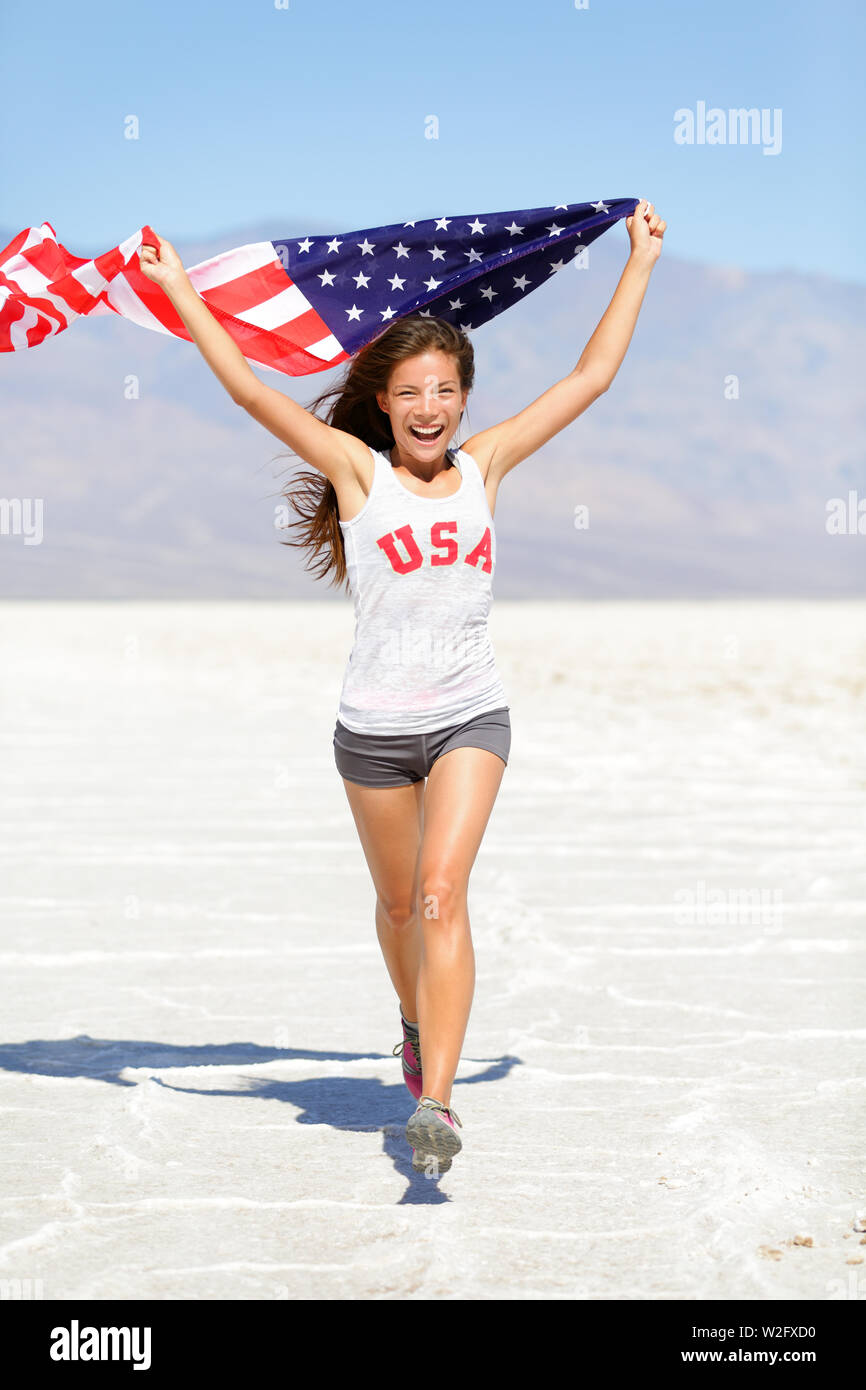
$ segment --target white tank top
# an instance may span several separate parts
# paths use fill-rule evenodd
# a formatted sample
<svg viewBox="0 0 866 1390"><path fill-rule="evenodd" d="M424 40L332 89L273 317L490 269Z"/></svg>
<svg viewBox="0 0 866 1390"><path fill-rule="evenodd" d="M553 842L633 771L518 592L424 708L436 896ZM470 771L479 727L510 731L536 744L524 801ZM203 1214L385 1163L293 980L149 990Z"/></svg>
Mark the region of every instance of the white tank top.
<svg viewBox="0 0 866 1390"><path fill-rule="evenodd" d="M461 450L451 452L462 478L458 491L449 497L422 497L409 491L394 473L389 455L371 449L376 467L364 508L348 521L340 521L356 621L354 642L343 679L338 718L352 732L377 734L424 733L462 722L508 703L497 669L487 627L496 554L495 529L480 470L473 457Z"/></svg>

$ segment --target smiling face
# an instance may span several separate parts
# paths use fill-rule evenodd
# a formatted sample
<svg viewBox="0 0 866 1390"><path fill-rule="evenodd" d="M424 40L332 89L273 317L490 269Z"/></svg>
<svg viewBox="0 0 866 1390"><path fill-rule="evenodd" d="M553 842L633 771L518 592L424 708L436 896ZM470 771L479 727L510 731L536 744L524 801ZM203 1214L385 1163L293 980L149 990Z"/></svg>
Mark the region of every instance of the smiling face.
<svg viewBox="0 0 866 1390"><path fill-rule="evenodd" d="M395 443L393 457L395 462L409 466L408 459L424 464L426 469L444 459L448 442L457 430L467 397L460 387L458 366L455 357L438 350L430 350L403 360L392 370L387 391L377 393L377 401L381 409L389 415Z"/></svg>

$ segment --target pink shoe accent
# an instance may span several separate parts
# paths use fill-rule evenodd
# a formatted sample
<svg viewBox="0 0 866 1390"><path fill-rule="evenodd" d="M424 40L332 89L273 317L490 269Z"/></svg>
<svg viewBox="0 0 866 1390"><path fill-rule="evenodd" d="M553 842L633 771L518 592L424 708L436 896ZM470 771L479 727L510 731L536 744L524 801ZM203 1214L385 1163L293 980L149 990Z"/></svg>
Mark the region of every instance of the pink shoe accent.
<svg viewBox="0 0 866 1390"><path fill-rule="evenodd" d="M454 1119L453 1121L450 1106L443 1109L433 1109L433 1107L429 1107L434 1115L448 1123L455 1130ZM435 1099L431 1097L425 1097L422 1095L419 1099Z"/></svg>
<svg viewBox="0 0 866 1390"><path fill-rule="evenodd" d="M403 1042L396 1045L393 1051L402 1055L402 1062L403 1078L411 1094L417 1102L423 1093L423 1080L420 1062L413 1045L413 1036L406 1027L401 1015L403 1034Z"/></svg>

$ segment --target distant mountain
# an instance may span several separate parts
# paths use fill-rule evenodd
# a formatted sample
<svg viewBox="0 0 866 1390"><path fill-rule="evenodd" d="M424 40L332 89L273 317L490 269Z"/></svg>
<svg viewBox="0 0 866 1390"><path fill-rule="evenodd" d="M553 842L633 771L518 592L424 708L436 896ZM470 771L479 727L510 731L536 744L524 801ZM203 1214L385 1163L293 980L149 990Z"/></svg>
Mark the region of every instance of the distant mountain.
<svg viewBox="0 0 866 1390"><path fill-rule="evenodd" d="M862 363L866 358L866 289L816 274L746 272L678 260L670 246L655 269L626 359L607 395L503 480L497 506L497 595L505 597L805 595L858 595L866 592L866 535L827 533L829 499L866 500ZM232 404L194 346L115 320L84 320L35 349L0 357L0 401L4 422L0 459L0 595L10 597L335 597L335 591L310 579L297 552L279 543L273 513L291 461L284 446ZM460 440L518 411L572 369L611 298L627 256L625 231L616 228L590 249L588 270L569 266L523 302L473 334L478 374ZM325 229L297 217L297 227L249 226L195 243L174 242L186 265L245 242ZM42 499L42 543L26 544L4 521L3 503ZM339 371L295 380L261 370L261 378L306 405ZM588 527L574 526L579 506L588 508ZM138 399L124 397L128 379L138 382ZM107 247L69 245L83 256ZM4 246L21 228L0 232Z"/></svg>

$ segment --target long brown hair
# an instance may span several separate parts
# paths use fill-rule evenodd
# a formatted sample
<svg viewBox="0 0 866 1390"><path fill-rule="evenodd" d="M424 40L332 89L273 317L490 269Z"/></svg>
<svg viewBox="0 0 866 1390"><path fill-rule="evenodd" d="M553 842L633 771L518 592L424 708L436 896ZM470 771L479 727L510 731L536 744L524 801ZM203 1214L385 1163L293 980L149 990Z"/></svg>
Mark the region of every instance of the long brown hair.
<svg viewBox="0 0 866 1390"><path fill-rule="evenodd" d="M455 357L461 391L470 392L474 383L474 348L465 333L445 320L413 313L397 321L352 356L341 379L320 393L306 408L315 414L331 397L335 400L324 418L326 423L352 434L377 451L387 451L395 444L389 416L379 407L375 393L387 390L393 368L404 359L431 350L439 350ZM296 473L282 495L298 516L283 529L296 533L282 543L310 551L305 566L318 579L331 573L331 585L349 587L342 531L340 527L336 491L329 479L317 471Z"/></svg>

